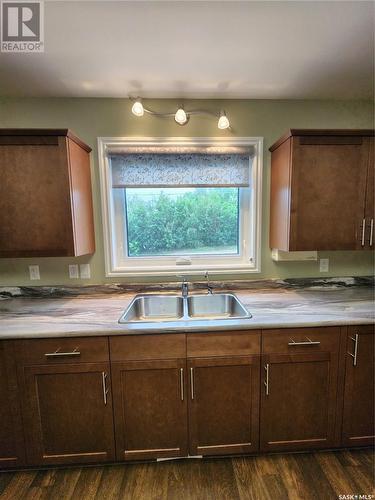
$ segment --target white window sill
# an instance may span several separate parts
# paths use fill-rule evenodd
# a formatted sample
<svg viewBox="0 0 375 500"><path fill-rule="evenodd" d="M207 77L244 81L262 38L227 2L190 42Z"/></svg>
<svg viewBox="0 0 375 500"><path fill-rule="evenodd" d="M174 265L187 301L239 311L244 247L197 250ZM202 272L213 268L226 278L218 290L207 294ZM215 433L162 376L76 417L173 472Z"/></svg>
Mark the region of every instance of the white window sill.
<svg viewBox="0 0 375 500"><path fill-rule="evenodd" d="M177 266L172 268L156 269L158 268L140 269L128 269L120 268L106 271L106 277L160 277L182 275L195 276L193 275L201 276L207 271L214 274L240 274L259 273L261 272L260 268L243 264L245 265L225 266L207 266L203 267L199 266Z"/></svg>

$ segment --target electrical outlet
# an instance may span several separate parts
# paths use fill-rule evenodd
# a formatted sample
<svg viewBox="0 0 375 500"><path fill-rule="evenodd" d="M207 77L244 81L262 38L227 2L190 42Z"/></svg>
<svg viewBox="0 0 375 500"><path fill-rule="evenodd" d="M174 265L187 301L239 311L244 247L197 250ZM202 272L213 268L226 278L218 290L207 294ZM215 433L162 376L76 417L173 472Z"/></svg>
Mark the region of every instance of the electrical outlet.
<svg viewBox="0 0 375 500"><path fill-rule="evenodd" d="M320 272L328 272L329 270L329 259L327 258L323 258L325 259L320 259L319 262L320 268Z"/></svg>
<svg viewBox="0 0 375 500"><path fill-rule="evenodd" d="M81 279L90 279L91 275L90 266L90 264L80 264L80 273Z"/></svg>
<svg viewBox="0 0 375 500"><path fill-rule="evenodd" d="M69 277L72 279L78 279L79 277L79 266L76 264L71 264L73 265L69 265Z"/></svg>
<svg viewBox="0 0 375 500"><path fill-rule="evenodd" d="M30 280L40 280L40 274L39 265L30 265L29 268Z"/></svg>

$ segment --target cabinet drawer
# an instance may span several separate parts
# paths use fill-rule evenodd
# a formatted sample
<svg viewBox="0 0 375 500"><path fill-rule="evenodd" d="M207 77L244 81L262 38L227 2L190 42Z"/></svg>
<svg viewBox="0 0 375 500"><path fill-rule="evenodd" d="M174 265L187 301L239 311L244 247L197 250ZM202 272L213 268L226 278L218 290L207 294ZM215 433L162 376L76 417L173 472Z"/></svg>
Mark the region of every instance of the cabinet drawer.
<svg viewBox="0 0 375 500"><path fill-rule="evenodd" d="M41 364L72 363L109 361L108 338L106 337L84 338L78 337L76 338L36 339L32 340L20 340L18 346L18 360L22 365Z"/></svg>
<svg viewBox="0 0 375 500"><path fill-rule="evenodd" d="M145 360L170 359L186 358L186 338L185 334L160 334L152 335L141 335L114 337L110 337L110 344L111 361Z"/></svg>
<svg viewBox="0 0 375 500"><path fill-rule="evenodd" d="M231 355L238 356L243 356L253 354L260 354L260 330L254 330L250 332L227 332L187 334L187 357L222 356Z"/></svg>
<svg viewBox="0 0 375 500"><path fill-rule="evenodd" d="M300 328L286 329L268 330L262 332L262 353L292 353L318 351L323 351L338 352L340 340L340 327L326 327L324 328Z"/></svg>

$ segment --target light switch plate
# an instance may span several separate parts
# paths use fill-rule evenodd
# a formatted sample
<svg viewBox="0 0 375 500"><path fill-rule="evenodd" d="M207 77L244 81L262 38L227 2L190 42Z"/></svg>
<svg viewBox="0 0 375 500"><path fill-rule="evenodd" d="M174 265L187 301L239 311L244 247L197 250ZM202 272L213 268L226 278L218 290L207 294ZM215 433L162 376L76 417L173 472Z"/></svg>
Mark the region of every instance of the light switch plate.
<svg viewBox="0 0 375 500"><path fill-rule="evenodd" d="M69 277L72 279L78 279L79 277L79 266L76 264L71 264L73 265L69 265Z"/></svg>
<svg viewBox="0 0 375 500"><path fill-rule="evenodd" d="M30 265L29 268L30 280L40 280L40 274L39 265Z"/></svg>
<svg viewBox="0 0 375 500"><path fill-rule="evenodd" d="M91 275L90 266L90 264L80 264L80 273L81 279L90 279Z"/></svg>
<svg viewBox="0 0 375 500"><path fill-rule="evenodd" d="M328 272L329 270L329 260L328 258L324 258L319 260L320 272Z"/></svg>

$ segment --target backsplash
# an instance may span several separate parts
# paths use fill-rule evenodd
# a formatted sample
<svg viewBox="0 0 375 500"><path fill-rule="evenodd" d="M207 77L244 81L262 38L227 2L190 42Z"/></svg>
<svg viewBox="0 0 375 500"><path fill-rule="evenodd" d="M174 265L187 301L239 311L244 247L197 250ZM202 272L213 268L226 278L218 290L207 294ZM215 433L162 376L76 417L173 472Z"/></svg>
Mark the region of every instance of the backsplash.
<svg viewBox="0 0 375 500"><path fill-rule="evenodd" d="M19 298L49 298L90 297L121 294L128 293L144 293L177 292L181 291L181 284L176 282L172 282L165 284L156 284L152 285L136 284L126 284L96 285L69 287L65 286L55 287L39 286L41 287L0 287L0 299ZM373 288L375 280L373 276L365 276L363 277L314 278L307 278L264 280L245 281L241 280L228 282L222 281L211 281L210 284L215 292L226 290L234 291L247 290L279 290L333 289L363 287ZM190 288L193 292L206 290L207 286L205 282L196 282L191 284Z"/></svg>

